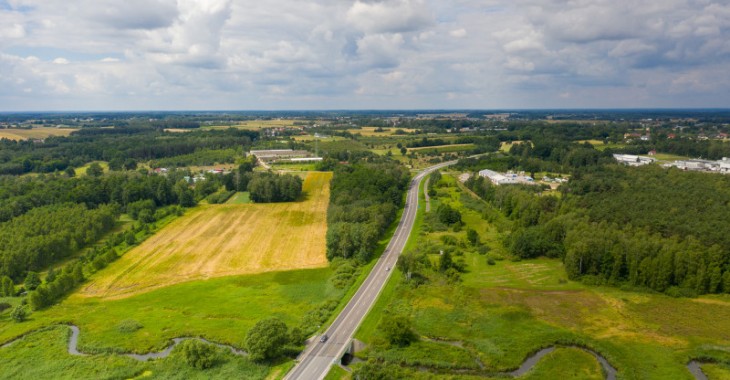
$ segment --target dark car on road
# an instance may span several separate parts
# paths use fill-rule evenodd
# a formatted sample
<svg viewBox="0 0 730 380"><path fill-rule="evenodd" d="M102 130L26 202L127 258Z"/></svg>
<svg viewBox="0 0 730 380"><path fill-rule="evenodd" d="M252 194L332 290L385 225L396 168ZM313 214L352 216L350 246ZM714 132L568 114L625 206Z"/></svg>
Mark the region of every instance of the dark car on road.
<svg viewBox="0 0 730 380"><path fill-rule="evenodd" d="M328 339L328 335L325 334L321 337L320 342L322 343L326 342Z"/></svg>

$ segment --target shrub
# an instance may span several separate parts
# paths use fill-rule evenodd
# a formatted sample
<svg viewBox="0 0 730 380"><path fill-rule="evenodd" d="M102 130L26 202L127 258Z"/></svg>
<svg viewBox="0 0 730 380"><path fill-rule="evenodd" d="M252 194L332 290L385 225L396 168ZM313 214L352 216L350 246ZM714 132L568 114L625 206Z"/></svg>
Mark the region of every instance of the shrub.
<svg viewBox="0 0 730 380"><path fill-rule="evenodd" d="M209 344L196 340L185 340L178 346L183 356L186 363L192 367L198 369L207 369L212 367L215 363L217 359L217 353L215 347Z"/></svg>
<svg viewBox="0 0 730 380"><path fill-rule="evenodd" d="M27 312L24 306L20 305L15 307L11 313L11 319L17 323L24 322L27 316Z"/></svg>
<svg viewBox="0 0 730 380"><path fill-rule="evenodd" d="M1 313L6 310L11 308L13 306L8 303L5 302L1 303L0 304L0 313Z"/></svg>
<svg viewBox="0 0 730 380"><path fill-rule="evenodd" d="M379 325L379 330L383 333L390 344L394 346L405 347L418 340L418 336L412 329L412 324L410 319L403 315L396 315L388 314L384 316Z"/></svg>
<svg viewBox="0 0 730 380"><path fill-rule="evenodd" d="M120 322L116 327L119 332L124 333L132 333L144 327L143 326L137 321L132 319L128 319Z"/></svg>

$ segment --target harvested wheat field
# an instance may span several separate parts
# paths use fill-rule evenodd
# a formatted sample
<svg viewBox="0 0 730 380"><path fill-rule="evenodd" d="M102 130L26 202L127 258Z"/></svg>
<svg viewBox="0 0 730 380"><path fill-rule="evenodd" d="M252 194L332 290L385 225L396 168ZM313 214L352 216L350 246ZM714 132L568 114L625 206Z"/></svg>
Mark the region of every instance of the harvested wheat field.
<svg viewBox="0 0 730 380"><path fill-rule="evenodd" d="M325 251L326 213L329 201L329 184L333 173L312 172L308 174L304 182L305 201L289 203L204 205L198 207L172 223L96 275L88 285L79 292L83 296L109 298L122 298L178 283L224 276L327 266Z"/></svg>
<svg viewBox="0 0 730 380"><path fill-rule="evenodd" d="M67 128L41 127L35 127L31 129L0 129L0 138L4 138L12 140L41 139L54 136L68 136L73 132L79 129Z"/></svg>

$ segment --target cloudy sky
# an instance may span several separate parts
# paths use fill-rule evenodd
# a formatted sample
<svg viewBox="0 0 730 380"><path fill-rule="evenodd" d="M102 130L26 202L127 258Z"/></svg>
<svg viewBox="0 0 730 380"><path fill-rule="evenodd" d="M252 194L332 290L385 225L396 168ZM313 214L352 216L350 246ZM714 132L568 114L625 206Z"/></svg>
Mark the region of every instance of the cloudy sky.
<svg viewBox="0 0 730 380"><path fill-rule="evenodd" d="M138 110L361 109L486 108L730 107L730 1L722 0L194 0L0 0L0 111L41 110Z"/></svg>

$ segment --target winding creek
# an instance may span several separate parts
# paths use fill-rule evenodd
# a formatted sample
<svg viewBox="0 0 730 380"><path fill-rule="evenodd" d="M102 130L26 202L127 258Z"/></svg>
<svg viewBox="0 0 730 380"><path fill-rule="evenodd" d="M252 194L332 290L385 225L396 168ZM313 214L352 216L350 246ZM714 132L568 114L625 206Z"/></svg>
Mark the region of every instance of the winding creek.
<svg viewBox="0 0 730 380"><path fill-rule="evenodd" d="M234 354L240 356L247 356L246 352L235 347L210 341L203 338L193 337L179 337L172 339L173 343L163 350L159 352L152 352L145 354L138 354L130 353L121 355L126 356L139 361L147 361L153 359L159 359L168 357L177 345L186 340L195 340L214 345L218 347L228 349ZM80 333L80 329L74 325L63 325L71 328L71 335L68 344L67 351L70 355L81 356L90 356L86 354L78 350L78 341ZM0 348L5 348L24 338L24 336L32 333L36 331L32 331L1 346Z"/></svg>
<svg viewBox="0 0 730 380"><path fill-rule="evenodd" d="M615 380L617 376L617 371L603 356L596 352L587 348L578 346L551 346L542 349L529 356L515 371L500 373L496 375L504 375L512 377L520 377L528 372L543 358L559 347L572 347L580 349L591 354L598 360L602 367L606 380ZM234 354L240 356L247 356L246 352L235 347L228 345L212 342L203 338L191 337L179 337L172 339L173 343L163 350L159 352L152 352L145 354L140 354L128 353L123 355L139 361L146 361L154 359L159 359L168 357L176 346L185 340L196 340L217 346L218 347L228 349ZM78 341L80 333L80 329L74 325L62 325L69 327L71 331L71 335L68 342L67 350L70 355L81 356L90 356L78 350ZM687 365L688 370L696 380L709 380L701 368L702 361L692 360ZM16 342L21 340L27 335L39 331L35 330L8 342L0 346L0 348L6 348L11 346ZM455 342L445 342L456 346Z"/></svg>

